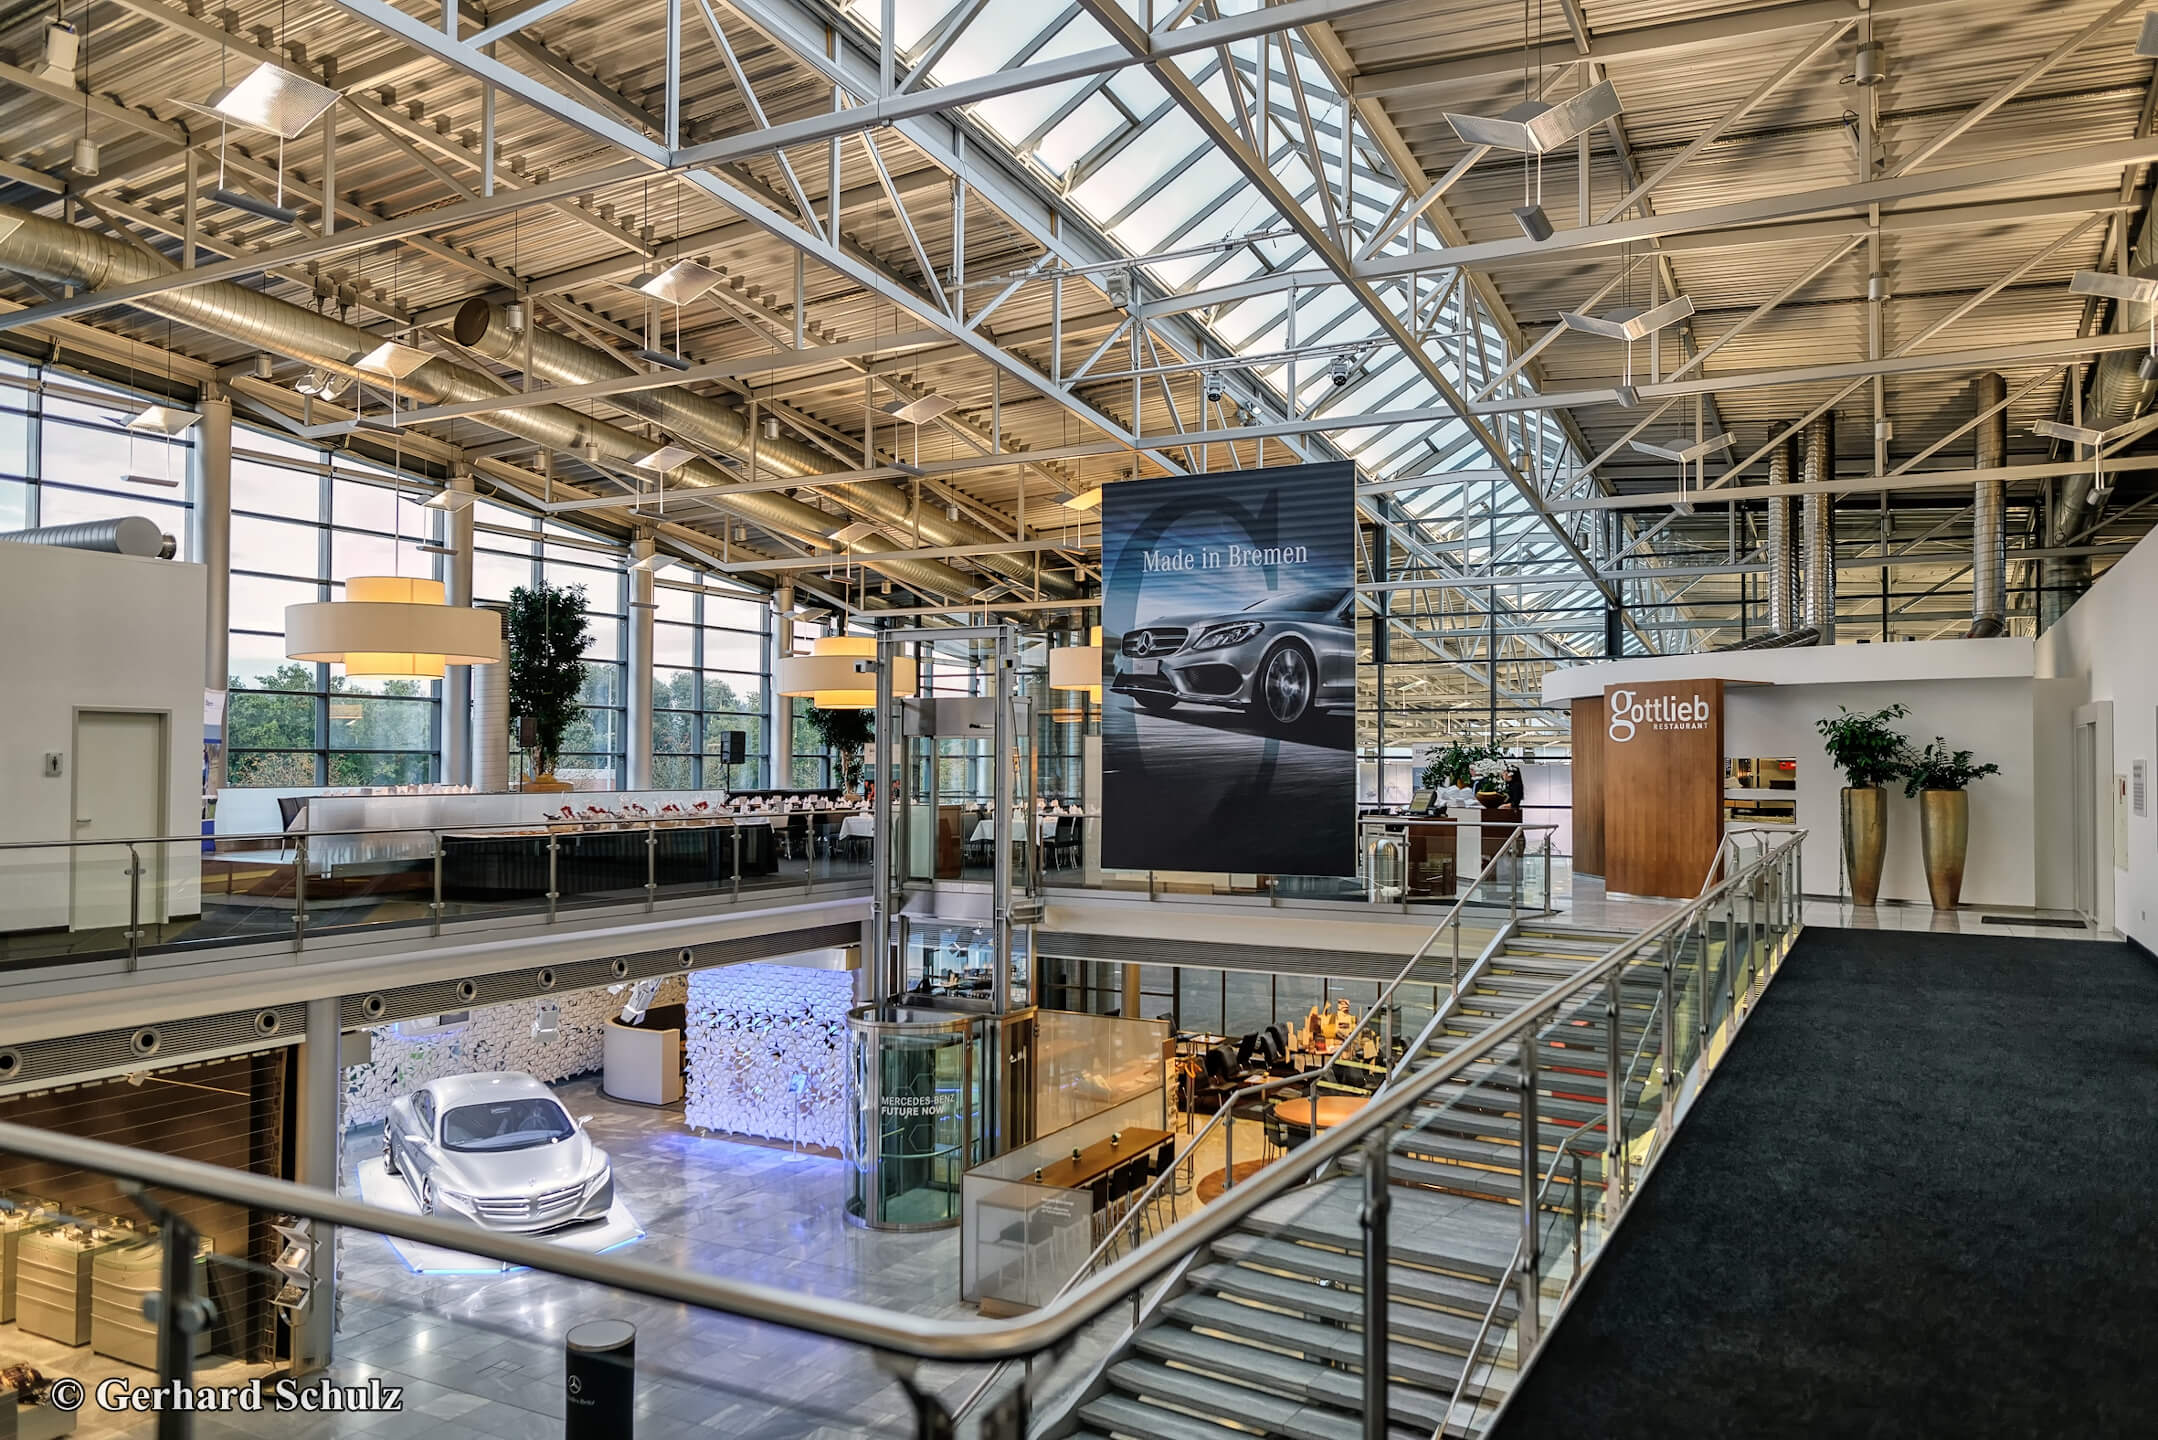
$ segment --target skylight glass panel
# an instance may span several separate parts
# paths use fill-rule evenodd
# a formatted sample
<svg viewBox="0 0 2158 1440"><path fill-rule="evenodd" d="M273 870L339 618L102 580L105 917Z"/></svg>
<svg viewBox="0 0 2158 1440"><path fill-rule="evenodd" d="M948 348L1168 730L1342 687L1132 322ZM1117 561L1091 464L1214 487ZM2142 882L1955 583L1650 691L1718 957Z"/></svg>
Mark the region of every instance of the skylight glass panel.
<svg viewBox="0 0 2158 1440"><path fill-rule="evenodd" d="M1104 220L1175 165L1200 148L1203 138L1189 117L1178 111L1149 127L1146 133L1127 145L1071 193L1071 200L1097 220Z"/></svg>
<svg viewBox="0 0 2158 1440"><path fill-rule="evenodd" d="M894 42L902 53L915 50L924 38L955 6L952 0L894 0ZM872 15L870 21L873 28L878 20Z"/></svg>
<svg viewBox="0 0 2158 1440"><path fill-rule="evenodd" d="M1170 186L1116 228L1117 239L1133 251L1142 253L1160 246L1161 242L1214 196L1219 195L1236 181L1237 175L1231 160L1218 152L1208 151L1197 156ZM1239 210L1250 210L1249 205L1234 207Z"/></svg>
<svg viewBox="0 0 2158 1440"><path fill-rule="evenodd" d="M1003 69L1040 34L1057 12L1041 7L1016 3L1011 0L993 0L968 26L931 73L931 78L940 84L950 84Z"/></svg>
<svg viewBox="0 0 2158 1440"><path fill-rule="evenodd" d="M1129 123L1113 104L1098 93L1091 96L1046 135L1034 151L1038 159L1054 173L1063 174L1073 164ZM1126 149L1146 149L1143 143Z"/></svg>
<svg viewBox="0 0 2158 1440"><path fill-rule="evenodd" d="M1169 98L1159 82L1143 67L1134 65L1120 70L1110 79L1108 88L1133 114L1143 117L1160 108ZM1179 111L1174 111L1177 118L1189 120Z"/></svg>

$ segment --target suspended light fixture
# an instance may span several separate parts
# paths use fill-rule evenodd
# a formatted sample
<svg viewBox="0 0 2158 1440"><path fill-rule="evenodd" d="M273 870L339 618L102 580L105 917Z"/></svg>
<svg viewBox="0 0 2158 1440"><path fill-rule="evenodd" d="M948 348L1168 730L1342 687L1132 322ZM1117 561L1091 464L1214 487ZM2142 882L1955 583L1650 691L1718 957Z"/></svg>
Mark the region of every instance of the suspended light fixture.
<svg viewBox="0 0 2158 1440"><path fill-rule="evenodd" d="M266 60L235 85L220 89L203 102L180 102L190 108L236 126L273 133L288 141L300 137L339 97L339 92Z"/></svg>
<svg viewBox="0 0 2158 1440"><path fill-rule="evenodd" d="M299 217L299 212L294 208L262 199L246 192L219 185L209 192L209 198L222 205L286 224L293 224Z"/></svg>
<svg viewBox="0 0 2158 1440"><path fill-rule="evenodd" d="M1717 451L1730 447L1735 440L1731 432L1722 432L1683 449L1673 449L1638 440L1630 441L1631 448L1646 454L1683 464L1692 464Z"/></svg>
<svg viewBox="0 0 2158 1440"><path fill-rule="evenodd" d="M1102 697L1103 652L1101 627L1097 625L1090 628L1088 644L1053 648L1049 654L1049 684L1053 689L1083 691L1098 705Z"/></svg>
<svg viewBox="0 0 2158 1440"><path fill-rule="evenodd" d="M354 358L352 362L360 371L401 381L432 358L427 351L392 340L385 340L369 351Z"/></svg>
<svg viewBox="0 0 2158 1440"><path fill-rule="evenodd" d="M473 491L443 488L422 503L422 508L453 513L469 507L476 502L477 497Z"/></svg>
<svg viewBox="0 0 2158 1440"><path fill-rule="evenodd" d="M284 613L288 659L344 665L347 678L441 678L447 665L494 664L504 659L500 613L448 604L441 581L397 576L364 576L347 579L343 600L290 605Z"/></svg>
<svg viewBox="0 0 2158 1440"><path fill-rule="evenodd" d="M891 404L883 407L885 413L905 422L919 426L939 417L956 408L956 402L944 396L929 392L912 401Z"/></svg>
<svg viewBox="0 0 2158 1440"><path fill-rule="evenodd" d="M1447 121L1463 144L1510 150L1534 156L1550 153L1590 130L1619 116L1624 109L1610 81L1605 80L1564 100L1553 102L1537 99L1526 100L1493 117L1457 112L1444 112Z"/></svg>
<svg viewBox="0 0 2158 1440"><path fill-rule="evenodd" d="M631 283L631 288L661 302L679 305L690 303L718 286L725 278L724 273L689 259L681 259L661 271L640 274Z"/></svg>
<svg viewBox="0 0 2158 1440"><path fill-rule="evenodd" d="M878 642L872 637L843 635L816 638L810 655L786 657L777 662L775 681L780 696L806 696L820 709L870 709L876 704L876 677L873 669L857 669L864 661L875 664ZM918 670L915 659L896 655L892 663L892 693L895 698L909 698L917 693Z"/></svg>
<svg viewBox="0 0 2158 1440"><path fill-rule="evenodd" d="M335 399L349 383L347 377L335 372L311 367L293 384L297 394L326 401Z"/></svg>
<svg viewBox="0 0 2158 1440"><path fill-rule="evenodd" d="M119 424L130 431L171 436L182 434L199 423L200 415L193 411L152 403L134 416L124 421L114 419L112 423Z"/></svg>
<svg viewBox="0 0 2158 1440"><path fill-rule="evenodd" d="M695 457L695 452L684 446L670 443L661 446L641 457L633 463L639 468L664 474L673 471Z"/></svg>
<svg viewBox="0 0 2158 1440"><path fill-rule="evenodd" d="M2093 488L2090 498L2093 503L2101 502L2111 493L2103 472L2103 447L2110 440L2126 434L2136 422L2107 429L2098 429L2052 420L2038 420L2030 426L2034 433L2050 438L2089 447L2092 452Z"/></svg>
<svg viewBox="0 0 2158 1440"><path fill-rule="evenodd" d="M1100 507L1103 497L1102 487L1096 487L1065 498L1060 503L1067 509L1084 513L1096 510Z"/></svg>
<svg viewBox="0 0 2158 1440"><path fill-rule="evenodd" d="M1695 305L1690 296L1681 296L1651 309L1639 310L1628 308L1614 309L1602 317L1580 312L1562 312L1560 319L1566 328L1631 344L1695 314Z"/></svg>

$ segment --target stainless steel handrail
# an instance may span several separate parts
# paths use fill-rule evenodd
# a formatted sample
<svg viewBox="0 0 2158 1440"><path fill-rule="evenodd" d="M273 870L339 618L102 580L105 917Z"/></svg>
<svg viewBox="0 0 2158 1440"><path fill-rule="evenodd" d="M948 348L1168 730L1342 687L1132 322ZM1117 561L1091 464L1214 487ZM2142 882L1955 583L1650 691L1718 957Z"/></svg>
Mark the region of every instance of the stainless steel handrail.
<svg viewBox="0 0 2158 1440"><path fill-rule="evenodd" d="M1642 949L1693 918L1726 889L1748 879L1806 834L1796 830L1787 845L1771 850L1709 895L1686 903L1580 971L1531 998L1518 1011L1469 1038L1449 1056L1367 1102L1349 1121L1322 1133L1301 1152L1304 1164L1271 1167L1192 1217L1179 1233L1163 1233L1049 1305L1022 1317L1000 1321L937 1321L745 1282L706 1277L615 1256L587 1255L550 1244L360 1204L324 1191L229 1169L0 1121L0 1151L34 1156L148 1185L413 1240L668 1301L750 1318L914 1358L966 1364L1020 1357L1061 1343L1132 1294L1172 1271L1197 1247L1209 1243L1405 1114L1496 1046L1518 1035L1576 992L1601 983Z"/></svg>
<svg viewBox="0 0 2158 1440"><path fill-rule="evenodd" d="M462 834L513 833L535 834L544 829L562 834L572 827L600 831L640 830L650 825L692 827L699 825L786 818L799 814L845 816L862 813L860 808L849 810L798 810L665 816L655 815L609 819L544 819L493 824L450 823L421 826L384 826L343 829L304 829L285 832L204 835L200 833L155 837L0 842L0 850L177 844L198 846L207 841L217 844L259 841L289 842L302 837L312 840L340 836L429 835L450 832Z"/></svg>

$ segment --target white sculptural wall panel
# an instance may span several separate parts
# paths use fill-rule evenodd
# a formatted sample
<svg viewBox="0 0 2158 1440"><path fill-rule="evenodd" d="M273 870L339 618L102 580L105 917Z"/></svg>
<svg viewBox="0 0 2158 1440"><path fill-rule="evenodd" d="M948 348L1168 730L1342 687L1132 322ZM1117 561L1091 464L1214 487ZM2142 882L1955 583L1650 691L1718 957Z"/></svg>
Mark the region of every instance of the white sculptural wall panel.
<svg viewBox="0 0 2158 1440"><path fill-rule="evenodd" d="M599 988L474 1009L466 1023L434 1033L410 1033L398 1024L371 1028L373 1061L345 1068L345 1122L348 1127L380 1123L393 1099L439 1077L473 1072L522 1071L551 1083L595 1072L602 1067L604 1024L620 1012L624 998ZM551 1038L534 1035L534 1021L542 1003L558 1005L556 1032ZM685 994L683 976L665 979L653 1004L681 1003Z"/></svg>
<svg viewBox="0 0 2158 1440"><path fill-rule="evenodd" d="M846 1014L853 1002L853 977L850 972L752 964L698 971L689 978L686 1047L688 1071L684 1119L693 1127L838 1149L843 1140Z"/></svg>

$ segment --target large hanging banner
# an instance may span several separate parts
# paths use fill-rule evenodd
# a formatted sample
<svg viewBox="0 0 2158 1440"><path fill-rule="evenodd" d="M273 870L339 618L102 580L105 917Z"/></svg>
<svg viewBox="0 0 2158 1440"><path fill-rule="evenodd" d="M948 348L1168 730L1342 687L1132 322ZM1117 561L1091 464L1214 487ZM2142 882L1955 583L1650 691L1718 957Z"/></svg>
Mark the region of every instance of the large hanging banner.
<svg viewBox="0 0 2158 1440"><path fill-rule="evenodd" d="M1354 619L1354 466L1333 464L1161 478L1113 484L1103 491L1103 865L1112 868L1338 876L1354 874L1356 637Z"/></svg>

